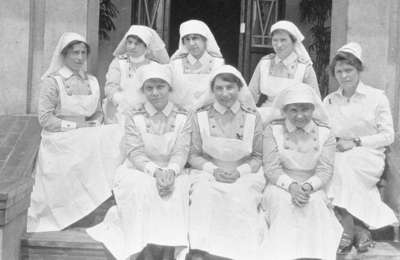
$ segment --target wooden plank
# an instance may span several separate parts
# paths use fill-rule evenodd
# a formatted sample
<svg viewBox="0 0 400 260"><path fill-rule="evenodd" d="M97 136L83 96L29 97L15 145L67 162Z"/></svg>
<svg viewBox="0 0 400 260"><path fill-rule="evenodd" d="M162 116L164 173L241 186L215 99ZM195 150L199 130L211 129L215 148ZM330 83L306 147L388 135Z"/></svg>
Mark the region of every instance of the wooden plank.
<svg viewBox="0 0 400 260"><path fill-rule="evenodd" d="M26 212L30 204L30 194L26 194L28 195L26 196L15 204L8 208L0 210L0 226L6 225L6 224L10 222L17 216L24 212Z"/></svg>

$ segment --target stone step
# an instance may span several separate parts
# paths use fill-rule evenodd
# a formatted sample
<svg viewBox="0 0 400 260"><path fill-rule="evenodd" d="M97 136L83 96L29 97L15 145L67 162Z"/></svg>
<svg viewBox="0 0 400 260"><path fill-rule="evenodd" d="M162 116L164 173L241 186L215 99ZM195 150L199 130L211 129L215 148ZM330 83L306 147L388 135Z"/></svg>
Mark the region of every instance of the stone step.
<svg viewBox="0 0 400 260"><path fill-rule="evenodd" d="M400 260L400 242L390 242L380 241L375 244L374 248L372 248L368 251L367 252L358 254L354 248L353 249L350 253L346 254L339 254L337 258L337 260Z"/></svg>

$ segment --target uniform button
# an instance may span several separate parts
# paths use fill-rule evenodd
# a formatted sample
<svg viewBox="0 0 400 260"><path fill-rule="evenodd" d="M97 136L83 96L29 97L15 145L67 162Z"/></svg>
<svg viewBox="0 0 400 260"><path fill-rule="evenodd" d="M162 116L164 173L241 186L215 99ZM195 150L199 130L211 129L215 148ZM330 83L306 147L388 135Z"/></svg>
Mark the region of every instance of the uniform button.
<svg viewBox="0 0 400 260"><path fill-rule="evenodd" d="M284 146L284 149L289 149L289 146Z"/></svg>
<svg viewBox="0 0 400 260"><path fill-rule="evenodd" d="M212 125L212 128L215 128L215 125Z"/></svg>
<svg viewBox="0 0 400 260"><path fill-rule="evenodd" d="M240 125L240 128L243 128L243 125Z"/></svg>
<svg viewBox="0 0 400 260"><path fill-rule="evenodd" d="M319 140L315 137L312 139L315 141Z"/></svg>
<svg viewBox="0 0 400 260"><path fill-rule="evenodd" d="M317 151L319 150L318 147L314 147L314 150Z"/></svg>

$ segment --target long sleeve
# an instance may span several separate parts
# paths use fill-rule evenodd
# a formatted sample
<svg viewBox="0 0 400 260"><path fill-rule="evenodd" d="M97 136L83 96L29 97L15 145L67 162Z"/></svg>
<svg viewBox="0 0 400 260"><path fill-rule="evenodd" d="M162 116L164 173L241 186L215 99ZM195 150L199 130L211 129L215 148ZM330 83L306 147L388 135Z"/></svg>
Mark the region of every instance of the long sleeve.
<svg viewBox="0 0 400 260"><path fill-rule="evenodd" d="M202 146L202 142L199 125L198 123L196 114L195 114L191 117L192 119L192 143L190 149L189 162L192 168L196 169L203 170L210 172L211 171L218 166L215 165L215 164L210 161L207 155L203 154Z"/></svg>
<svg viewBox="0 0 400 260"><path fill-rule="evenodd" d="M239 171L241 175L258 172L258 171L262 164L262 160L263 140L263 128L261 116L257 113L256 116L256 123L255 127L252 152L248 159L241 165L238 167L238 171Z"/></svg>
<svg viewBox="0 0 400 260"><path fill-rule="evenodd" d="M316 74L313 68L311 63L306 67L303 81L303 83L305 83L311 86L315 91L320 98L321 98L321 95Z"/></svg>
<svg viewBox="0 0 400 260"><path fill-rule="evenodd" d="M264 131L263 138L263 167L264 173L269 182L282 188L287 190L292 182L296 181L285 173L282 166L278 147L273 134L271 126L267 126Z"/></svg>
<svg viewBox="0 0 400 260"><path fill-rule="evenodd" d="M55 132L62 131L62 120L56 117L55 112L57 108L59 101L59 96L57 84L55 80L50 78L45 78L40 85L40 91L38 103L38 118L40 124L45 130Z"/></svg>
<svg viewBox="0 0 400 260"><path fill-rule="evenodd" d="M326 186L326 185L330 180L333 174L334 160L335 156L336 144L335 137L331 134L324 144L318 161L316 167L314 175L304 182L310 183L312 186L314 191Z"/></svg>
<svg viewBox="0 0 400 260"><path fill-rule="evenodd" d="M119 60L116 56L110 64L108 70L106 74L105 92L105 96L110 100L114 99L113 98L115 93L117 93L120 89L121 72L120 69Z"/></svg>
<svg viewBox="0 0 400 260"><path fill-rule="evenodd" d="M168 168L170 168L174 170L177 174L181 172L185 165L188 159L188 156L190 148L191 140L192 124L192 120L189 115L184 126L180 133L178 134L176 142L172 151L171 158L170 157Z"/></svg>
<svg viewBox="0 0 400 260"><path fill-rule="evenodd" d="M375 118L376 128L379 133L371 135L365 136L360 137L362 145L363 146L374 148L381 148L389 145L393 143L394 139L394 135L393 122L389 102L387 98L384 94L376 95L375 98L379 99L375 112Z"/></svg>
<svg viewBox="0 0 400 260"><path fill-rule="evenodd" d="M249 89L252 95L255 102L256 102L256 104L259 99L261 93L260 90L260 68L260 62L259 62L256 67L253 74L248 86Z"/></svg>

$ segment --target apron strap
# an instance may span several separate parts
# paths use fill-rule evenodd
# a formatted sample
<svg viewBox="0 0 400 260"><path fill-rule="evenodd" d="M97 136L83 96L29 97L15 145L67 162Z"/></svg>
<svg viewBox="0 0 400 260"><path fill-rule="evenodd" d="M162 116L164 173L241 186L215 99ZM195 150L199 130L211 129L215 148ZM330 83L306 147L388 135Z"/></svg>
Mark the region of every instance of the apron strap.
<svg viewBox="0 0 400 260"><path fill-rule="evenodd" d="M253 144L254 135L255 125L256 116L253 114L251 114L247 113L246 116L243 135L243 140L246 144L248 147L252 148Z"/></svg>
<svg viewBox="0 0 400 260"><path fill-rule="evenodd" d="M283 144L284 139L283 134L283 126L281 125L273 125L271 126L274 138L277 144L279 150L282 150L284 145Z"/></svg>
<svg viewBox="0 0 400 260"><path fill-rule="evenodd" d="M208 112L207 111L203 111L198 113L197 114L199 127L201 136L203 140L208 136L210 136L210 132L208 116Z"/></svg>
<svg viewBox="0 0 400 260"><path fill-rule="evenodd" d="M140 115L135 115L133 118L135 125L139 130L140 133L142 134L146 133L146 126L144 117L141 113Z"/></svg>
<svg viewBox="0 0 400 260"><path fill-rule="evenodd" d="M182 114L177 114L176 117L175 121L175 125L174 134L176 135L180 132L181 132L186 122L187 118L187 116Z"/></svg>
<svg viewBox="0 0 400 260"><path fill-rule="evenodd" d="M330 135L330 131L331 132L329 128L323 127L317 127L318 128L319 142L319 146L321 151L322 149L322 148L325 142L326 142Z"/></svg>
<svg viewBox="0 0 400 260"><path fill-rule="evenodd" d="M64 83L61 77L57 75L55 75L52 77L56 80L58 88L59 88L60 94L60 95L64 95L65 93Z"/></svg>
<svg viewBox="0 0 400 260"><path fill-rule="evenodd" d="M306 68L306 64L301 63L297 63L297 66L296 71L294 77L294 79L298 82L303 82L305 72Z"/></svg>

